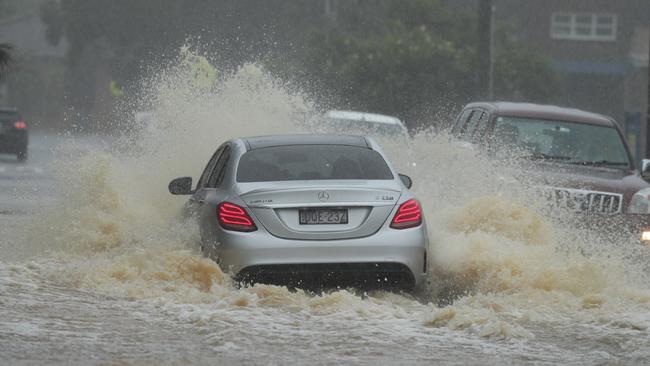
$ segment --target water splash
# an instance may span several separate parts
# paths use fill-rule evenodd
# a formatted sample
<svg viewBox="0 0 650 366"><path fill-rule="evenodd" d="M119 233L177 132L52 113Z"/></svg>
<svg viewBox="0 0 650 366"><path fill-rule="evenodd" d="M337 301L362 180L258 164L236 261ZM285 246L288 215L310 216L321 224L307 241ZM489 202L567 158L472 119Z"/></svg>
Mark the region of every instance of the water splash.
<svg viewBox="0 0 650 366"><path fill-rule="evenodd" d="M378 293L368 297L342 290L316 296L299 291L293 292L281 287L259 285L242 289L233 288L231 279L216 264L198 255L196 227L174 220L185 198L169 196L165 186L173 177L188 175L197 178L209 157L221 142L236 136L305 132L304 121L317 114L314 103L290 91L256 64L246 64L230 76L212 70L205 59L185 49L176 66L159 73L144 83L144 100L134 104L151 105L154 117L150 125L134 127L110 149L92 152L75 161L60 161L58 181L62 188L61 198L54 207L44 209L28 232L26 249L37 255L31 265L48 278L78 289L131 299L154 299L170 304L209 304L219 307L276 307L290 312L378 314L394 317L412 317L424 325L469 331L483 337L532 338L534 324L561 322L567 319L643 329L650 324L648 317L634 318L628 309L650 311L650 297L645 274L639 277L639 269L612 250L595 250L586 257L584 249L599 244L555 219L544 216L531 183L522 178L516 164L497 164L474 150L463 147L444 134L419 133L406 145L392 140L380 141L401 171L411 174L428 219L431 239L431 282L420 302L399 295Z"/></svg>

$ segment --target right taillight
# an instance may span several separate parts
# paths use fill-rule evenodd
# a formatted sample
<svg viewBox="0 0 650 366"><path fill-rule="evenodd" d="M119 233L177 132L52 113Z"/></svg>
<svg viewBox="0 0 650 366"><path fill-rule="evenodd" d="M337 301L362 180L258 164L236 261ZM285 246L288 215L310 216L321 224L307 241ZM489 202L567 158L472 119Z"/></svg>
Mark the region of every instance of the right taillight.
<svg viewBox="0 0 650 366"><path fill-rule="evenodd" d="M396 229L403 229L415 227L421 225L422 221L422 213L420 205L418 201L414 199L411 199L401 204L391 223L390 227Z"/></svg>
<svg viewBox="0 0 650 366"><path fill-rule="evenodd" d="M227 202L223 202L218 205L217 210L218 221L221 227L227 230L246 232L251 232L257 230L257 228L252 219L245 210L241 206Z"/></svg>

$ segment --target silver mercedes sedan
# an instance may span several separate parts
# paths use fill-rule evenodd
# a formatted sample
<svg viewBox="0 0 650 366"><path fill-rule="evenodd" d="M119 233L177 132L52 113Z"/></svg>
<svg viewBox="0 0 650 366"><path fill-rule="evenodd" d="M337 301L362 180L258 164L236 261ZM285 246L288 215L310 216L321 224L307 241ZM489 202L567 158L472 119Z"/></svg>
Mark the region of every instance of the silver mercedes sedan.
<svg viewBox="0 0 650 366"><path fill-rule="evenodd" d="M169 185L169 192L176 195L191 195L184 208L184 213L198 222L203 253L217 262L240 283L260 282L305 288L344 287L412 289L423 281L426 270L428 237L420 204L409 190L412 179L397 173L377 144L371 138L358 136L314 135L280 135L232 139L222 144L211 157L194 190L191 177L176 178Z"/></svg>

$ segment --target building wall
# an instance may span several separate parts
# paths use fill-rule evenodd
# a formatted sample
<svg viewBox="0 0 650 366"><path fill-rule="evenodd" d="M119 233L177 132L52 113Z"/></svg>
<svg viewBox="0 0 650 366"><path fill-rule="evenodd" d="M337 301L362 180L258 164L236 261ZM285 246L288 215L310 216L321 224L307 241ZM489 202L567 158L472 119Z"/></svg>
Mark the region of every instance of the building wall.
<svg viewBox="0 0 650 366"><path fill-rule="evenodd" d="M497 8L498 21L516 23L523 41L527 42L532 46L543 50L556 60L597 60L601 62L626 62L629 45L635 26L641 23L647 24L650 14L650 1L643 0L498 0L493 0ZM565 13L612 13L617 15L617 37L615 41L580 41L551 39L551 17L553 13Z"/></svg>
<svg viewBox="0 0 650 366"><path fill-rule="evenodd" d="M627 127L628 140L633 150L636 150L636 155L637 160L647 157L646 153L648 144L647 137L647 122L648 80L648 67L640 67L635 69L626 77L625 96L625 108Z"/></svg>
<svg viewBox="0 0 650 366"><path fill-rule="evenodd" d="M634 142L639 144L638 151L645 151L646 113L647 109L648 67L633 62L630 54L633 48L638 48L638 37L639 27L647 27L650 22L650 0L492 0L496 7L495 24L514 27L517 31L519 41L539 50L551 59L556 70L563 75L565 83L563 100L565 105L593 111L614 117L624 129L629 127L630 131L637 134ZM551 35L551 20L554 13L615 14L617 18L616 29L616 39L611 41L555 39ZM633 125L639 123L638 113L641 113L640 126Z"/></svg>

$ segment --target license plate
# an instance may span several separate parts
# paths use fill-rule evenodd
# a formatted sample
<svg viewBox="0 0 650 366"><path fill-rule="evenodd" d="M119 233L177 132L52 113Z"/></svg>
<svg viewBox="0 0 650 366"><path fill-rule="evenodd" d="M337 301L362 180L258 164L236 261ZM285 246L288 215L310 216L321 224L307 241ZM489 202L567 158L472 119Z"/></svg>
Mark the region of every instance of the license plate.
<svg viewBox="0 0 650 366"><path fill-rule="evenodd" d="M301 225L322 224L348 224L348 209L304 209L299 211L299 222Z"/></svg>

